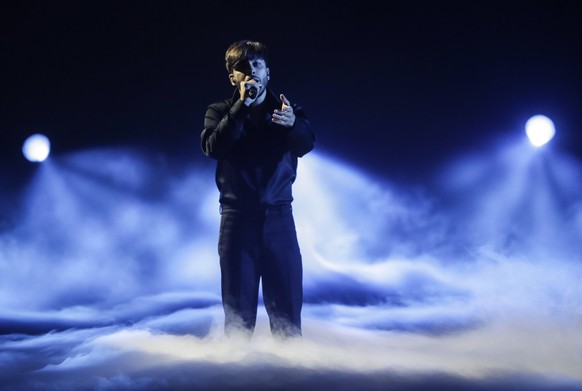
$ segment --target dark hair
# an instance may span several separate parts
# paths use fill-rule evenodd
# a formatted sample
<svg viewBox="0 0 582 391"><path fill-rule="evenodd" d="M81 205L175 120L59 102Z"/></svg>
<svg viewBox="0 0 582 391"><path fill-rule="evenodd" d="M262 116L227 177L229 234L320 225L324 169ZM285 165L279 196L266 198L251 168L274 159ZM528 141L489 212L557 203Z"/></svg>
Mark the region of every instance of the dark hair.
<svg viewBox="0 0 582 391"><path fill-rule="evenodd" d="M268 49L266 45L258 41L244 40L240 40L231 44L226 51L225 58L226 68L229 73L230 74L238 63L249 59L260 58L264 59L267 64L268 62Z"/></svg>

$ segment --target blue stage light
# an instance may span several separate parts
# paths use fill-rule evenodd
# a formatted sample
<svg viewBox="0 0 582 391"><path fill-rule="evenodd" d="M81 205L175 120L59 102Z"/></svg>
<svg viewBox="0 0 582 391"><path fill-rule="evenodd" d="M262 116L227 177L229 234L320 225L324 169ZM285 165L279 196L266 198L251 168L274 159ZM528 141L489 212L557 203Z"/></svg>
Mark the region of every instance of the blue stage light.
<svg viewBox="0 0 582 391"><path fill-rule="evenodd" d="M537 115L530 118L526 123L525 127L527 135L532 145L539 147L547 143L554 137L555 133L555 128L553 122L547 117L543 115Z"/></svg>
<svg viewBox="0 0 582 391"><path fill-rule="evenodd" d="M32 162L42 162L49 156L50 152L50 142L48 138L44 135L40 134L33 134L26 139L22 147L22 151L26 159Z"/></svg>

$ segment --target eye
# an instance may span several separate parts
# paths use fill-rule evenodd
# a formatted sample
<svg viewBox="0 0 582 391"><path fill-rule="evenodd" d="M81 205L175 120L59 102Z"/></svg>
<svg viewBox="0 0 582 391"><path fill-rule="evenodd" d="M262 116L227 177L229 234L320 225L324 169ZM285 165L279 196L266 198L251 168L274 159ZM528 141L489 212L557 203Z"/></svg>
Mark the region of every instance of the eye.
<svg viewBox="0 0 582 391"><path fill-rule="evenodd" d="M249 69L249 64L244 62L239 62L234 65L233 69L236 71L243 73L247 72Z"/></svg>

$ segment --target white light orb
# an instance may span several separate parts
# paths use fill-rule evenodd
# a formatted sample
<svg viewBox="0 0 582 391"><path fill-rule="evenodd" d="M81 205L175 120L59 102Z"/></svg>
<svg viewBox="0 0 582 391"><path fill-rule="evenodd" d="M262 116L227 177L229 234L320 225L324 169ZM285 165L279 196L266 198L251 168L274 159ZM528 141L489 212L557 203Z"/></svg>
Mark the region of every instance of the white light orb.
<svg viewBox="0 0 582 391"><path fill-rule="evenodd" d="M539 147L547 143L554 137L555 133L555 128L553 122L547 117L543 115L537 115L530 118L526 123L525 127L527 135L532 145Z"/></svg>
<svg viewBox="0 0 582 391"><path fill-rule="evenodd" d="M26 159L32 162L42 162L49 156L50 152L50 142L48 138L44 135L40 134L33 134L26 139L22 147L22 151Z"/></svg>

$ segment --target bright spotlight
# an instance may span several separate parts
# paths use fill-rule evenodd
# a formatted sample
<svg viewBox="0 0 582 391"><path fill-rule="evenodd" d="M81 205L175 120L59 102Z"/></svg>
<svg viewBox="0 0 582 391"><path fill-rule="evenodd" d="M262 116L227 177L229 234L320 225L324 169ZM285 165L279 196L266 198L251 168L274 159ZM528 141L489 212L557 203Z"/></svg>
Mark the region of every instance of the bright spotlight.
<svg viewBox="0 0 582 391"><path fill-rule="evenodd" d="M22 151L26 159L32 162L41 162L45 160L49 155L50 151L50 143L49 139L45 136L41 134L33 134L26 139L22 147Z"/></svg>
<svg viewBox="0 0 582 391"><path fill-rule="evenodd" d="M555 128L553 123L548 117L541 115L537 115L530 118L526 123L525 127L527 135L530 141L534 146L539 147L545 144L550 141L553 137L555 133Z"/></svg>

